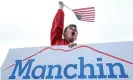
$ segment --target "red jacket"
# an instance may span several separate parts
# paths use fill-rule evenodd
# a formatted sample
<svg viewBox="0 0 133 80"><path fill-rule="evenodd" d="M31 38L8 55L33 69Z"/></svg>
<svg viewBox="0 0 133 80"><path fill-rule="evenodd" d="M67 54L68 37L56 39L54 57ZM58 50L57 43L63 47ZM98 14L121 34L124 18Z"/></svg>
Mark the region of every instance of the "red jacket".
<svg viewBox="0 0 133 80"><path fill-rule="evenodd" d="M67 40L62 39L63 30L64 26L64 13L62 9L59 9L54 18L52 25L51 34L51 39L50 37L51 41L51 45L67 45L70 43L66 41Z"/></svg>

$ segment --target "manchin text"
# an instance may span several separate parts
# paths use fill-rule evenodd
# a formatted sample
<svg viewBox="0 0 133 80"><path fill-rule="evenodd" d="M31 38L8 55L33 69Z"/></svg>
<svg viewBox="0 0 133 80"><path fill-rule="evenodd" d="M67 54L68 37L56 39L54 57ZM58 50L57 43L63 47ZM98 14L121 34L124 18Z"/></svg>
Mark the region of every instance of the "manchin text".
<svg viewBox="0 0 133 80"><path fill-rule="evenodd" d="M71 79L76 79L74 78L83 79L104 79L108 78L112 79L121 78L129 78L128 74L124 73L126 72L123 65L120 63L104 63L105 67L104 65L103 67L102 58L96 58L97 62L94 66L94 64L87 63L86 65L84 62L84 57L78 57L79 63L77 64L66 64L63 68L60 64L50 65L38 65L34 66L32 65L35 61L35 59L30 59L24 64L23 65L22 60L16 60L16 64L11 74L8 79L16 79L16 76L18 76L22 78L23 79L32 79L30 78L37 79L64 79L62 78ZM104 69L106 67L109 73L107 74L105 74ZM69 71L70 69L75 71L75 73L69 73ZM117 67L119 74L114 72L115 71L115 67L116 69ZM39 68L40 72L39 74L36 74L36 72ZM95 70L96 68L98 76L97 74L96 76ZM85 72L87 69L87 73L89 73L89 74L85 74ZM55 72L52 71L54 71L57 70L55 74ZM54 76L53 74L54 72ZM77 72L78 71L80 72Z"/></svg>

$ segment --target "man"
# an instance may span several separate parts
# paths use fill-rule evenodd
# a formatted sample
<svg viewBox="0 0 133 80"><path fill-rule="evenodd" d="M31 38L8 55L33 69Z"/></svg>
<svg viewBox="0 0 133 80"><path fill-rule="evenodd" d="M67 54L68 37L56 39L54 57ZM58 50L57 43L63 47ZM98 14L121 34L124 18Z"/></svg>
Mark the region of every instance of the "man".
<svg viewBox="0 0 133 80"><path fill-rule="evenodd" d="M77 33L77 28L75 24L71 24L66 27L63 33L64 23L64 13L63 9L64 5L60 0L59 5L59 7L58 12L57 12L53 21L51 32L51 43L52 47L54 45L69 45L67 46L72 47L76 45L77 44L73 42L77 39L78 31ZM62 37L63 34L63 39Z"/></svg>

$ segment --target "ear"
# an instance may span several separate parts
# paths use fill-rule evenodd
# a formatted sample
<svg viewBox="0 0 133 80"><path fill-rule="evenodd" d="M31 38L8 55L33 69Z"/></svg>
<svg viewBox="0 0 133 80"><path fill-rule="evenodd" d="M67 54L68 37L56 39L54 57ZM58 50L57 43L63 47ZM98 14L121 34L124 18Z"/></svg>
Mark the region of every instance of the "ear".
<svg viewBox="0 0 133 80"><path fill-rule="evenodd" d="M63 37L65 40L66 34L66 32L63 33Z"/></svg>

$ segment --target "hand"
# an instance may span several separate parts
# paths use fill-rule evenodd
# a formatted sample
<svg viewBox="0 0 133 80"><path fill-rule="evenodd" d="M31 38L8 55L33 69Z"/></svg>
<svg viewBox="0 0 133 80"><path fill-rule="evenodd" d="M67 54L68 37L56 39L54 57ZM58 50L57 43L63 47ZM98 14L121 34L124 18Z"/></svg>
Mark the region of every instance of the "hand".
<svg viewBox="0 0 133 80"><path fill-rule="evenodd" d="M69 48L73 48L73 47L77 46L77 43L69 43L68 46Z"/></svg>
<svg viewBox="0 0 133 80"><path fill-rule="evenodd" d="M59 1L59 5L60 9L63 9L64 5L62 1Z"/></svg>

